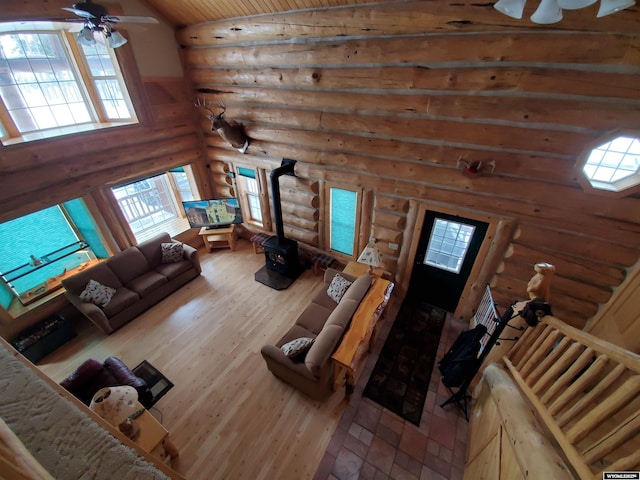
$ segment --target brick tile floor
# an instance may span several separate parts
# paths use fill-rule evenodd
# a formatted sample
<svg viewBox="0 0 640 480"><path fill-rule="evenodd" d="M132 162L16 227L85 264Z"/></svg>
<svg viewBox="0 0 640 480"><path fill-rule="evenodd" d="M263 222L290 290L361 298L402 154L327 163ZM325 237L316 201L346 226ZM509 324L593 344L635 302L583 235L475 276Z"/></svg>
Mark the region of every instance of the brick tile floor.
<svg viewBox="0 0 640 480"><path fill-rule="evenodd" d="M391 327L391 321L385 321L356 385L355 390L312 480L459 480L463 476L468 430L468 423L455 405L439 406L450 396L441 382L440 374L435 364L421 421L418 427L361 395ZM449 313L444 325L437 356L441 358L460 332L468 327L465 323L451 318Z"/></svg>

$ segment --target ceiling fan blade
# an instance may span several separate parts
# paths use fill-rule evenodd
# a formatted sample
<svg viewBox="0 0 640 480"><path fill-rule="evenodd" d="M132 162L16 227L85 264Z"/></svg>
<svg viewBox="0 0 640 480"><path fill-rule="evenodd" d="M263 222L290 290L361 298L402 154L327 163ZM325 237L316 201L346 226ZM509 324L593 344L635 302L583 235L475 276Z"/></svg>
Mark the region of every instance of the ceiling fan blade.
<svg viewBox="0 0 640 480"><path fill-rule="evenodd" d="M62 9L84 18L96 18L92 14L86 11L78 9L67 7L62 7Z"/></svg>
<svg viewBox="0 0 640 480"><path fill-rule="evenodd" d="M121 23L125 22L130 23L143 23L156 24L160 22L156 18L148 16L128 16L124 15L122 16L109 16L109 18L116 19L116 21ZM113 20L109 20L114 23Z"/></svg>

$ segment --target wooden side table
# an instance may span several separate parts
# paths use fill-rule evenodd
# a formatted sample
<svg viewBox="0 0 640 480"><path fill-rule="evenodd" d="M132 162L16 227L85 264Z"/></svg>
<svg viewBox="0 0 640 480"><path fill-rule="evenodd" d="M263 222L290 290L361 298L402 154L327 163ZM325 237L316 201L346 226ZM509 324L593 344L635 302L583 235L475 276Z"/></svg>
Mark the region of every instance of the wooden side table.
<svg viewBox="0 0 640 480"><path fill-rule="evenodd" d="M345 389L348 397L353 391L356 377L362 367L365 353L369 352L374 342L376 325L387 304L394 286L392 282L374 275L373 284L354 313L349 327L338 348L332 356L334 363L334 389L336 389L343 378L345 379Z"/></svg>
<svg viewBox="0 0 640 480"><path fill-rule="evenodd" d="M350 261L343 270L343 272L353 276L360 276L368 272L369 266L364 264L359 263L354 261ZM385 271L381 268L374 268L372 273L374 277L382 277Z"/></svg>
<svg viewBox="0 0 640 480"><path fill-rule="evenodd" d="M233 252L236 246L237 236L235 229L235 225L230 226L225 228L211 229L204 227L200 229L199 234L203 239L206 248L209 252L214 248L230 248Z"/></svg>
<svg viewBox="0 0 640 480"><path fill-rule="evenodd" d="M162 424L145 409L135 420L138 424L140 428L139 432L134 440L141 448L155 456L165 463L170 464L171 460L179 455L179 451L170 438L169 433ZM138 408L143 409L142 405L138 403Z"/></svg>

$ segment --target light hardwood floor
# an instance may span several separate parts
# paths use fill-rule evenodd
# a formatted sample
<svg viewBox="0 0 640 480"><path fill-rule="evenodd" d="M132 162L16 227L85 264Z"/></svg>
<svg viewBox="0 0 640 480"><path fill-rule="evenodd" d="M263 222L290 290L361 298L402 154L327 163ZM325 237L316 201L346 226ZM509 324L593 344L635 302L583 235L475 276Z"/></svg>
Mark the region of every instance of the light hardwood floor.
<svg viewBox="0 0 640 480"><path fill-rule="evenodd" d="M305 308L321 279L308 269L288 290L276 291L255 281L254 274L264 263L264 255L255 255L247 240L241 240L236 251L216 250L211 253L200 250L203 274L108 337L87 322L80 322L79 336L41 361L37 366L58 383L86 359L92 357L102 360L111 355L118 357L131 367L146 359L165 374L175 385L157 404L151 411L168 429L174 442L180 448L180 457L173 462L174 469L189 479L306 479L312 477L346 405L343 390L338 390L327 402L315 402L279 380L268 371L260 353L262 344L274 342L289 329L300 312Z"/></svg>

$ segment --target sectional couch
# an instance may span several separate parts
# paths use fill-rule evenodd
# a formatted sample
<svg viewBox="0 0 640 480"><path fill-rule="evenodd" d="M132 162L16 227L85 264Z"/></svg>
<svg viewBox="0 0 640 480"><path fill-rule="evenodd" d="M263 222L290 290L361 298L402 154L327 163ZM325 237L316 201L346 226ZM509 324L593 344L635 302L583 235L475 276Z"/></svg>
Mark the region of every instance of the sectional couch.
<svg viewBox="0 0 640 480"><path fill-rule="evenodd" d="M201 273L200 261L196 249L171 239L168 233L164 233L154 238L124 250L101 263L85 270L62 281L67 299L84 315L105 333L109 334L127 323Z"/></svg>
<svg viewBox="0 0 640 480"><path fill-rule="evenodd" d="M366 274L357 278L329 268L325 271L324 282L316 291L314 297L289 330L275 345L268 344L262 347L261 352L269 370L276 376L314 399L320 400L329 396L333 390L333 367L330 357L336 349L349 326L351 319L367 292L372 282L372 275ZM337 302L329 296L328 292L334 279L338 274L352 283ZM287 356L285 345L298 339L313 339L311 346L305 351L294 356Z"/></svg>

